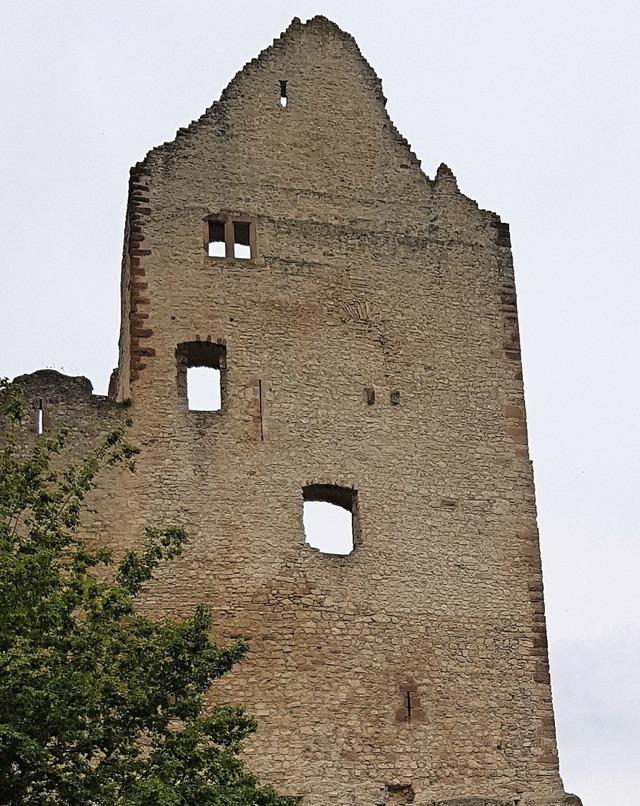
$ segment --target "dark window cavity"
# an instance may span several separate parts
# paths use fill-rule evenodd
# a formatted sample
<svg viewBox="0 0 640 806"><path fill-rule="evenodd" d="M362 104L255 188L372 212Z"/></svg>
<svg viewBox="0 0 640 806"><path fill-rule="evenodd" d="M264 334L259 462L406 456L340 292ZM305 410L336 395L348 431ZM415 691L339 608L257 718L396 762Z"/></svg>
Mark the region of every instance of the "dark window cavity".
<svg viewBox="0 0 640 806"><path fill-rule="evenodd" d="M210 342L195 341L179 344L176 350L179 395L187 402L187 408L191 411L205 411L214 412L223 409L225 394L226 360L226 349L224 345Z"/></svg>
<svg viewBox="0 0 640 806"><path fill-rule="evenodd" d="M412 786L409 784L396 784L387 786L387 802L388 806L403 806L406 804L412 804L415 799L415 793Z"/></svg>
<svg viewBox="0 0 640 806"><path fill-rule="evenodd" d="M234 258L239 259L251 259L251 226L249 221L233 221L233 240Z"/></svg>
<svg viewBox="0 0 640 806"><path fill-rule="evenodd" d="M333 485L316 484L303 487L303 519L306 544L324 553L338 555L348 555L353 551L356 542L355 537L357 529L357 493L354 489Z"/></svg>
<svg viewBox="0 0 640 806"><path fill-rule="evenodd" d="M223 221L214 219L209 221L208 227L209 231L208 240L208 254L212 257L226 257L225 234L225 226Z"/></svg>

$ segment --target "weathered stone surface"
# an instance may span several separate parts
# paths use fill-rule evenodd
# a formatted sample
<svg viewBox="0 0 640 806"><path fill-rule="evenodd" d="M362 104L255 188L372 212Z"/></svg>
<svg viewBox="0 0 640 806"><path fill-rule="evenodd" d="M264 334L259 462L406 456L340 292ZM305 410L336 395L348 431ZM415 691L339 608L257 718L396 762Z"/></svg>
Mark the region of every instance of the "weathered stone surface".
<svg viewBox="0 0 640 806"><path fill-rule="evenodd" d="M85 537L123 548L139 541L145 523L178 522L190 531L189 549L148 589L146 606L159 616L179 617L203 599L212 606L219 642L244 635L252 648L245 662L214 687L212 699L244 703L260 724L246 751L249 765L262 777L313 806L416 802L451 806L560 805L565 802L558 767L548 670L533 482L528 453L509 227L463 195L446 165L430 180L387 115L379 81L351 37L321 17L304 25L298 22L242 70L205 114L132 169L123 266L120 365L110 387L113 400L92 398L85 381L40 372L23 379L32 400L44 398L46 428L63 422L74 430L74 450L86 448L125 402L134 423L131 437L142 449L136 476L110 475L97 493ZM356 512L356 549L347 557L324 555L305 544L302 519L303 489L329 486L358 492L340 500ZM187 411L183 364L198 342L215 344L223 380L222 411ZM235 225L250 258L233 259ZM222 238L222 257L208 257L207 241Z"/></svg>
<svg viewBox="0 0 640 806"><path fill-rule="evenodd" d="M456 798L451 800L441 801L433 804L433 806L513 806L513 801L499 801L490 799L478 798Z"/></svg>

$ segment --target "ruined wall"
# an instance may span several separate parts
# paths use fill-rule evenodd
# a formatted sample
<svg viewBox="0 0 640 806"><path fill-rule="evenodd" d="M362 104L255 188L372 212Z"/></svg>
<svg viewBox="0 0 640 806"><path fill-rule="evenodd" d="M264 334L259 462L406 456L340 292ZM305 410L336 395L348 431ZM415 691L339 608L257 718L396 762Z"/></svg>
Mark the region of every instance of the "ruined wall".
<svg viewBox="0 0 640 806"><path fill-rule="evenodd" d="M84 457L100 447L107 433L113 428L125 424L128 419L128 407L104 396L94 395L91 382L86 377L69 377L57 371L48 369L17 377L13 381L21 385L24 395L24 417L21 425L23 441L30 447L36 444L40 434L48 435L63 429L65 433L65 449L59 460L63 463ZM107 468L101 473L99 486L90 496L92 510L87 516L83 536L96 545L107 545L117 549L125 548L130 543L128 517L131 505L128 501L129 478L118 468Z"/></svg>
<svg viewBox="0 0 640 806"><path fill-rule="evenodd" d="M149 592L148 605L161 614L180 615L204 599L213 607L219 641L246 636L252 649L246 661L214 688L212 698L244 703L259 720L259 733L246 748L250 767L285 793L303 796L304 806L417 803L552 805L565 803L558 767L548 669L533 482L527 444L512 265L507 226L461 194L446 165L430 181L385 112L380 83L350 37L320 17L304 25L297 22L233 80L218 103L132 170L123 269L123 322L114 397L131 403L132 438L142 449L135 478L115 482L100 502L99 528L86 529L124 546L136 542L146 522L179 522L191 533L190 547ZM319 553L304 543L302 487L331 484L357 491L355 551L344 557ZM196 343L214 344L223 370L223 406L220 412L187 411L181 363ZM251 259L207 256L210 216L218 226L241 220L251 232ZM73 421L95 417L91 403Z"/></svg>

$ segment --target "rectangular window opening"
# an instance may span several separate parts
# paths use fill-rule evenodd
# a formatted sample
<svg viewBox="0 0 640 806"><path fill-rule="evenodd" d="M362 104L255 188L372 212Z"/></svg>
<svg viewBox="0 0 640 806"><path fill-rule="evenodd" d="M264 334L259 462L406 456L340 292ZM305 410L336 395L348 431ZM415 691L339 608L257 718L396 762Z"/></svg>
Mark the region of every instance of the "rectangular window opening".
<svg viewBox="0 0 640 806"><path fill-rule="evenodd" d="M208 341L192 341L178 344L176 348L177 378L178 393L189 411L214 412L221 411L226 399L225 387L226 377L226 348L223 343Z"/></svg>
<svg viewBox="0 0 640 806"><path fill-rule="evenodd" d="M245 221L233 221L233 257L239 259L251 259L252 255L251 252L250 223Z"/></svg>
<svg viewBox="0 0 640 806"><path fill-rule="evenodd" d="M323 554L350 555L355 549L356 513L356 490L333 485L315 484L303 487L303 523L306 543Z"/></svg>
<svg viewBox="0 0 640 806"><path fill-rule="evenodd" d="M279 85L280 83L280 104L282 108L286 108L288 102L287 89L287 80L280 80Z"/></svg>
<svg viewBox="0 0 640 806"><path fill-rule="evenodd" d="M221 213L205 219L205 248L209 257L239 260L255 260L255 225L254 221L244 216L235 217L228 213Z"/></svg>
<svg viewBox="0 0 640 806"><path fill-rule="evenodd" d="M222 408L221 393L221 374L219 369L206 366L192 366L187 368L187 397L189 411L218 411Z"/></svg>
<svg viewBox="0 0 640 806"><path fill-rule="evenodd" d="M208 242L208 255L211 257L226 257L225 232L224 222L220 220L209 220L208 225L209 229Z"/></svg>

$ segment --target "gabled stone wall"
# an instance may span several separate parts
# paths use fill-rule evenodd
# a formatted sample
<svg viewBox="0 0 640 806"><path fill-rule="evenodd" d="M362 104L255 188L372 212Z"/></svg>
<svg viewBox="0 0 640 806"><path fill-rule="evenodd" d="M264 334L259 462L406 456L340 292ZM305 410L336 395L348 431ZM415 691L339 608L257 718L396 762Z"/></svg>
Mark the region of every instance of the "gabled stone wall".
<svg viewBox="0 0 640 806"><path fill-rule="evenodd" d="M558 765L550 689L532 471L528 455L513 271L508 226L463 195L446 165L430 180L386 113L380 82L350 37L322 17L292 26L236 76L217 103L132 170L123 266L120 364L111 388L114 401L90 398L85 380L38 374L25 379L30 395L49 396L56 417L78 430L83 444L125 403L134 423L130 437L142 449L135 478L110 480L86 534L124 546L136 543L146 522L180 522L191 534L188 549L149 590L146 605L159 615L179 616L204 599L214 610L218 641L245 635L252 649L245 662L213 688L212 699L244 703L261 726L245 753L257 774L309 806L395 804L561 806L565 801ZM347 556L326 555L306 545L302 519L304 489L332 497L354 517L355 550ZM210 355L225 356L221 411L189 412L184 392L185 367ZM221 258L207 254L210 239L223 244ZM234 258L235 238L250 254Z"/></svg>

